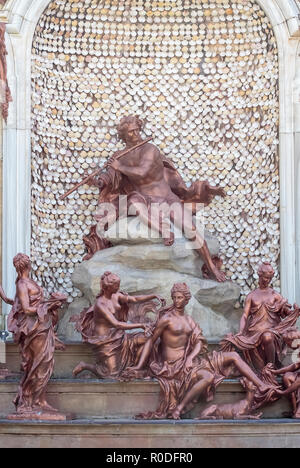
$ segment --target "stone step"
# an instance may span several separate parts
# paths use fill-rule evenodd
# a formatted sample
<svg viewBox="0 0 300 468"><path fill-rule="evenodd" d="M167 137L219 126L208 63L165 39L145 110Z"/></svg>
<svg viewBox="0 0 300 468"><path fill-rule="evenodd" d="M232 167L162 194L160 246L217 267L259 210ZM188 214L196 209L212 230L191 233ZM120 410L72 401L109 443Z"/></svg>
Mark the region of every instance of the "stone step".
<svg viewBox="0 0 300 468"><path fill-rule="evenodd" d="M193 448L299 448L300 442L300 422L296 420L229 421L193 421L189 420L173 421L142 421L118 420L94 420L86 419L70 421L62 423L37 423L0 420L0 448L112 448L111 453L116 449L127 448L149 448L153 449L166 448L186 449Z"/></svg>
<svg viewBox="0 0 300 468"><path fill-rule="evenodd" d="M67 378L72 378L72 371L81 360L87 363L94 363L94 357L90 346L84 343L78 342L65 342L66 350L64 351L56 351L55 356L55 361L54 378L60 379ZM20 356L18 346L11 342L7 342L6 345L6 363L10 371L16 373L20 373ZM219 345L216 341L209 341L208 344L209 351L218 349ZM287 354L283 365L287 365L291 363L291 352Z"/></svg>
<svg viewBox="0 0 300 468"><path fill-rule="evenodd" d="M72 378L72 371L81 360L91 364L95 361L90 346L80 342L65 342L66 350L64 351L56 351L55 356L55 361L54 378ZM6 342L6 363L11 372L20 372L20 355L18 346L11 342Z"/></svg>
<svg viewBox="0 0 300 468"><path fill-rule="evenodd" d="M78 342L65 342L66 350L64 351L56 351L55 356L55 361L54 378L72 378L72 372L79 362L83 361L90 364L94 364L94 356L90 346L84 343ZM11 342L6 342L6 363L10 371L16 373L20 373L20 356L18 346ZM216 349L218 345L215 341L208 344L210 350Z"/></svg>
<svg viewBox="0 0 300 468"><path fill-rule="evenodd" d="M71 413L77 418L110 418L133 418L137 413L155 410L158 406L159 398L159 383L153 380L149 381L119 382L111 380L73 379L52 379L48 387L48 402L62 412ZM245 393L238 380L226 380L218 387L214 403L227 403L239 401L245 397ZM12 403L17 391L18 385L17 381L1 381L0 386L0 417L5 417L14 411L14 407ZM283 412L287 412L291 409L287 398L284 398L265 408L263 418L282 418ZM193 411L184 417L190 418L197 417L206 406L206 402L200 402Z"/></svg>

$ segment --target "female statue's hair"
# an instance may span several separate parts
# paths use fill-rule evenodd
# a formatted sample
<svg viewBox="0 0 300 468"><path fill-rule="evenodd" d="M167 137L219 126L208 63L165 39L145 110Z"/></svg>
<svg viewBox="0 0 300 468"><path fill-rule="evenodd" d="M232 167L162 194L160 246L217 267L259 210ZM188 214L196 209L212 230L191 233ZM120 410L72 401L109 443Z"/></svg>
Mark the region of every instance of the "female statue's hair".
<svg viewBox="0 0 300 468"><path fill-rule="evenodd" d="M172 288L171 292L171 296L173 299L173 295L177 292L183 294L188 304L191 298L191 293L189 288L187 284L185 283L176 283Z"/></svg>
<svg viewBox="0 0 300 468"><path fill-rule="evenodd" d="M101 277L100 284L101 288L101 292L100 295L102 295L104 290L109 286L113 284L120 284L120 280L119 276L110 272L106 271Z"/></svg>
<svg viewBox="0 0 300 468"><path fill-rule="evenodd" d="M17 280L18 281L25 270L30 267L30 258L25 254L20 253L16 255L13 260L13 264L15 268L18 275Z"/></svg>
<svg viewBox="0 0 300 468"><path fill-rule="evenodd" d="M258 271L258 275L260 276L264 274L268 274L273 275L275 274L274 270L272 266L269 262L263 262L259 267Z"/></svg>
<svg viewBox="0 0 300 468"><path fill-rule="evenodd" d="M120 122L117 127L118 135L121 140L125 140L125 133L126 133L129 126L133 124L137 126L141 131L143 127L143 121L137 116L127 116L123 118L122 118Z"/></svg>

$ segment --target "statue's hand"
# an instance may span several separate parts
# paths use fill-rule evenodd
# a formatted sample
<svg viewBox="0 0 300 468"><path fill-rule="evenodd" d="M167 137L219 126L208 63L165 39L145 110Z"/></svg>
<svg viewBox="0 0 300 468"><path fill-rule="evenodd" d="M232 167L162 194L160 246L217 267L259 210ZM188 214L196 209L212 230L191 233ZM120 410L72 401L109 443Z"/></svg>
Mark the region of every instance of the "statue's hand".
<svg viewBox="0 0 300 468"><path fill-rule="evenodd" d="M65 351L66 349L65 345L61 342L58 340L55 344L55 350L60 351Z"/></svg>
<svg viewBox="0 0 300 468"><path fill-rule="evenodd" d="M119 153L116 153L108 160L107 165L108 168L112 168L117 171L120 166L120 164L117 158L118 154Z"/></svg>
<svg viewBox="0 0 300 468"><path fill-rule="evenodd" d="M162 305L164 307L166 304L166 300L161 296L157 295L156 298Z"/></svg>
<svg viewBox="0 0 300 468"><path fill-rule="evenodd" d="M120 171L121 165L119 161L117 160L112 160L114 161L109 161L108 166L109 167L115 170L116 171Z"/></svg>
<svg viewBox="0 0 300 468"><path fill-rule="evenodd" d="M122 373L122 379L123 381L127 381L132 380L138 378L138 376L141 371L142 370L137 367L139 366L135 366L133 367L129 367L125 369Z"/></svg>
<svg viewBox="0 0 300 468"><path fill-rule="evenodd" d="M271 374L276 375L280 375L280 370L276 370L275 368L269 368L268 370Z"/></svg>
<svg viewBox="0 0 300 468"><path fill-rule="evenodd" d="M193 358L187 357L185 365L186 369L188 370L192 368L193 368Z"/></svg>

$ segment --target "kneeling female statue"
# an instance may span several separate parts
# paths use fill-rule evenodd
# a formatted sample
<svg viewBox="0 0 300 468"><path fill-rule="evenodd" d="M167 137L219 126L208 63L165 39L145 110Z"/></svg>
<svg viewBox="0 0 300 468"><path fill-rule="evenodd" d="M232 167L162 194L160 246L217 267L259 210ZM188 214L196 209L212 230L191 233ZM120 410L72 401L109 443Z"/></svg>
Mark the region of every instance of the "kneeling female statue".
<svg viewBox="0 0 300 468"><path fill-rule="evenodd" d="M129 323L128 320L130 310L134 304L143 303L146 309L155 309L155 304L148 302L156 299L161 300L157 295L132 296L120 291L120 278L116 275L110 272L105 272L101 278L100 284L101 290L98 296L95 304L88 309L83 311L80 317L75 317L76 327L81 334L84 342L92 345L96 358L96 363L92 365L84 362L79 363L73 371L74 377L86 370L91 372L97 377L101 379L108 378L118 378L127 367L136 364L139 358L142 347L147 340L146 334L152 328L145 323ZM126 332L130 330L137 330L136 332L130 333ZM138 328L144 330L144 332L138 331ZM140 315L144 315L142 311Z"/></svg>

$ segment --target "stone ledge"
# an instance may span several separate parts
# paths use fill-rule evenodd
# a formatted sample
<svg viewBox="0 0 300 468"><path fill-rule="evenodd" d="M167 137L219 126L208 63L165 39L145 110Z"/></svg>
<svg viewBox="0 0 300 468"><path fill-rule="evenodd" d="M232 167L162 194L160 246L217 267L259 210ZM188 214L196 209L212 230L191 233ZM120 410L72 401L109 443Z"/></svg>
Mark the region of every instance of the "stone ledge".
<svg viewBox="0 0 300 468"><path fill-rule="evenodd" d="M186 420L176 421L130 421L122 419L118 420L93 420L85 419L53 424L49 423L13 422L5 420L0 420L0 448L115 448L191 448L298 448L300 443L300 422L293 420L243 421L190 421Z"/></svg>
<svg viewBox="0 0 300 468"><path fill-rule="evenodd" d="M159 406L159 384L154 380L146 381L120 382L112 380L70 379L52 379L49 384L47 393L49 403L61 411L73 414L78 418L90 418L113 419L126 418L133 420L134 416L140 412L153 411ZM216 396L214 402L218 404L223 403L237 402L245 397L245 393L238 380L227 379L217 389ZM13 400L17 391L18 385L17 381L9 380L0 382L0 418L14 411ZM264 409L264 418L281 418L284 412L290 411L290 407L286 398L281 400L269 406ZM197 417L208 404L204 401L200 401L191 413L185 416L189 418Z"/></svg>
<svg viewBox="0 0 300 468"><path fill-rule="evenodd" d="M87 344L77 341L64 341L66 347L66 351L57 351L55 354L55 361L54 378L59 379L68 379L72 378L72 372L76 365L82 360L88 363L94 363L94 358L92 350ZM10 371L16 373L20 372L20 356L18 346L12 342L8 342L6 348L6 355L7 359L6 363ZM214 340L208 340L209 352L218 349L218 343ZM287 365L291 363L291 355L292 351L290 351L284 361L284 365Z"/></svg>

